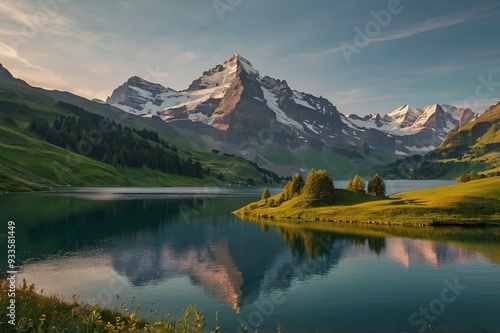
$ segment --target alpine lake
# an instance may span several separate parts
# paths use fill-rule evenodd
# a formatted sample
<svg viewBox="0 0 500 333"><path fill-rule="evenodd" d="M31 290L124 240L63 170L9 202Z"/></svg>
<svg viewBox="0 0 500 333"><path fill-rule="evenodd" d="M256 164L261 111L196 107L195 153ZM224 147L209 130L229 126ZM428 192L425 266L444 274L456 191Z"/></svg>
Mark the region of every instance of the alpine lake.
<svg viewBox="0 0 500 333"><path fill-rule="evenodd" d="M243 325L251 332L277 332L278 324L283 333L300 332L500 332L500 228L402 227L375 225L336 224L333 232L309 229L307 224L289 227L239 220L231 212L261 197L262 188L243 187L213 188L94 188L59 190L37 193L12 193L0 195L0 214L5 229L8 221L15 221L18 274L18 283L24 278L46 294L57 293L70 302L75 294L82 301L115 309L136 309L138 314L150 320L160 319L168 314L179 315L192 303L203 312L208 321L207 330L213 330L217 313L222 332L240 332ZM451 184L446 181L388 181L388 193ZM346 186L341 181L336 186Z"/></svg>

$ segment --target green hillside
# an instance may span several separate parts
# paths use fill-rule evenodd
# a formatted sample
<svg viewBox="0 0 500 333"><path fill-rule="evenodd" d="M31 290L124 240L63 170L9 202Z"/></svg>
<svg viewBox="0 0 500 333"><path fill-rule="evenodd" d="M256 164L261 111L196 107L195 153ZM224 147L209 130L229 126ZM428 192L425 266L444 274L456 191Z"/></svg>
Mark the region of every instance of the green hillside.
<svg viewBox="0 0 500 333"><path fill-rule="evenodd" d="M496 105L491 107L487 110L479 117L473 121L464 125L457 130L450 133L436 150L435 153L443 156L473 154L483 147L493 146L490 149L486 148L486 151L490 151L498 148L497 146L500 142L500 102Z"/></svg>
<svg viewBox="0 0 500 333"><path fill-rule="evenodd" d="M188 146L184 138L163 121L153 121L121 112L108 106L92 102L68 93L60 92L49 92L38 88L34 88L19 80L0 78L0 190L18 191L27 190L38 190L53 187L82 186L198 186L203 185L222 186L228 183L241 183L245 184L249 181L260 183L271 180L247 161ZM63 141L58 145L50 144L44 136L29 129L34 119L44 121L50 126L62 119L82 119L78 115L61 106L66 104L58 103L57 96L64 96L66 101L78 101L80 105L89 106L84 111L101 115L118 125L131 130L133 142L149 149L155 149L159 144L148 139L141 138L137 133L142 130L158 133L160 140L168 142L167 147L174 147L175 151L170 154L178 156L179 161L197 163L206 171L202 176L194 177L184 176L182 172L172 173L142 165L130 167L108 163L74 153L77 148L65 149L68 142ZM96 141L89 137L93 144L93 150L100 150L104 144L98 124L87 129L95 136Z"/></svg>

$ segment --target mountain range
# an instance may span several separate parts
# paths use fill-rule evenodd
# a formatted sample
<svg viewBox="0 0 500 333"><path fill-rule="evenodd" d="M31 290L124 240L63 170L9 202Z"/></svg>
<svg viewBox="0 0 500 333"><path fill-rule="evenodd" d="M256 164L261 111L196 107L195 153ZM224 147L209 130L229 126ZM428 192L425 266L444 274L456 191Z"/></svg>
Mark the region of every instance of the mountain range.
<svg viewBox="0 0 500 333"><path fill-rule="evenodd" d="M379 170L382 175L394 178L434 179L443 177L450 178L457 178L463 173L468 173L472 170L488 175L500 175L500 102L499 102L471 121L451 130L439 146L423 156L414 155L400 159Z"/></svg>
<svg viewBox="0 0 500 333"><path fill-rule="evenodd" d="M68 92L33 87L21 79L15 77L0 64L0 173L3 177L5 188L41 188L58 185L60 181L46 165L56 162L75 172L70 184L87 184L88 178L82 182L77 174L79 168L67 163L67 155L74 159L75 152L54 147L39 137L34 137L28 126L36 118L44 118L51 124L62 116L76 116L59 106L69 104L106 118L115 123L133 130L155 132L170 145L178 148L180 159L202 162L218 180L258 184L280 175L287 176L313 168L327 169L336 179L347 179L355 174L368 175L379 172L390 178L454 178L474 167L478 171L495 171L499 166L498 105L479 115L471 110L444 104L436 104L420 108L404 105L385 114L374 113L364 116L342 114L332 102L322 97L292 89L286 81L263 76L241 55L235 54L231 59L205 72L186 89L180 91L133 76L111 94L107 101L89 100ZM142 184L147 178L147 184L155 184L155 179L163 179L162 184L182 184L192 179L176 179L151 173L145 178L142 171L137 173L139 178L130 179L126 170L116 170L109 164L112 156L108 155L109 163L105 165L85 158L83 166L107 171L109 175L92 181L88 184L107 184L106 179L118 184ZM28 151L41 163L34 164L20 155L19 150ZM212 182L211 177L203 182Z"/></svg>
<svg viewBox="0 0 500 333"><path fill-rule="evenodd" d="M444 104L434 104L419 109L405 105L384 115L374 113L363 117L353 114L343 115L332 102L322 97L292 89L286 81L261 75L247 59L235 53L231 59L206 71L191 83L187 89L179 91L172 88L149 82L135 75L113 92L106 102L126 112L144 117L157 117L182 129L196 132L202 139L204 147L243 157L281 174L286 174L313 167L319 157L327 162L327 167L343 174L362 169L365 164L381 164L409 155L427 153L440 145L449 131L469 122L478 116L474 111Z"/></svg>

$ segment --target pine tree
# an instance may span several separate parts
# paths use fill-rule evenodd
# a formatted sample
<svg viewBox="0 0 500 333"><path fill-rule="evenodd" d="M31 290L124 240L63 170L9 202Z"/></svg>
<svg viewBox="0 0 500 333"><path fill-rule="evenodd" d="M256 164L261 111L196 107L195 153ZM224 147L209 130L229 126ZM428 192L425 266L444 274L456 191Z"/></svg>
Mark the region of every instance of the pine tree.
<svg viewBox="0 0 500 333"><path fill-rule="evenodd" d="M364 192L365 188L365 183L363 179L358 175L357 174L354 178L353 182L354 190L358 192Z"/></svg>
<svg viewBox="0 0 500 333"><path fill-rule="evenodd" d="M285 197L285 200L289 200L300 195L302 192L304 185L304 181L301 174L297 172L294 176L287 184L283 192Z"/></svg>
<svg viewBox="0 0 500 333"><path fill-rule="evenodd" d="M263 192L261 198L262 200L266 200L271 196L270 193L269 189L266 187Z"/></svg>
<svg viewBox="0 0 500 333"><path fill-rule="evenodd" d="M312 169L307 178L302 192L302 196L307 200L313 202L322 202L330 204L334 202L335 198L334 188L333 181L330 175L324 170L317 170Z"/></svg>
<svg viewBox="0 0 500 333"><path fill-rule="evenodd" d="M380 175L377 173L374 177L369 180L368 185L367 192L370 194L378 196L385 196L386 191L386 187L385 183Z"/></svg>
<svg viewBox="0 0 500 333"><path fill-rule="evenodd" d="M359 175L354 175L356 176L352 179L349 179L347 186L347 189L353 191L360 192L364 193L365 186L365 182L364 181Z"/></svg>

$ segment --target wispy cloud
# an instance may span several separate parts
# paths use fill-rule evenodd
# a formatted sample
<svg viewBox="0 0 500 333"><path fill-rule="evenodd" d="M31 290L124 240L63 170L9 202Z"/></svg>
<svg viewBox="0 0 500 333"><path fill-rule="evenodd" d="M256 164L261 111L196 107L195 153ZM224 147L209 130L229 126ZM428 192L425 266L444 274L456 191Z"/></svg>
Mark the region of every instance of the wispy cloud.
<svg viewBox="0 0 500 333"><path fill-rule="evenodd" d="M8 2L6 3L0 3L0 15L1 15L22 24L28 25L32 26L32 18L33 14L28 11L19 10L20 6L18 3L17 7L13 2Z"/></svg>
<svg viewBox="0 0 500 333"><path fill-rule="evenodd" d="M2 42L0 42L0 55L17 61L26 66L35 69L45 71L45 69L37 65L34 65L24 58L19 55L16 49Z"/></svg>
<svg viewBox="0 0 500 333"><path fill-rule="evenodd" d="M409 28L409 29L392 34L371 39L371 42L381 42L402 39L410 37L421 33L439 29L475 20L500 15L500 6L496 4L493 8L491 7L475 9L466 13L457 13L453 15L430 19L419 24Z"/></svg>
<svg viewBox="0 0 500 333"><path fill-rule="evenodd" d="M452 26L467 22L490 17L500 16L500 5L496 4L495 5L481 8L477 8L467 12L457 13L451 15L434 18L393 33L376 37L370 39L370 43L376 43L403 39L422 33ZM327 55L342 52L343 48L340 44L338 46L330 48L324 51L315 53L305 53L301 54L301 57L308 58L315 58L319 56Z"/></svg>

